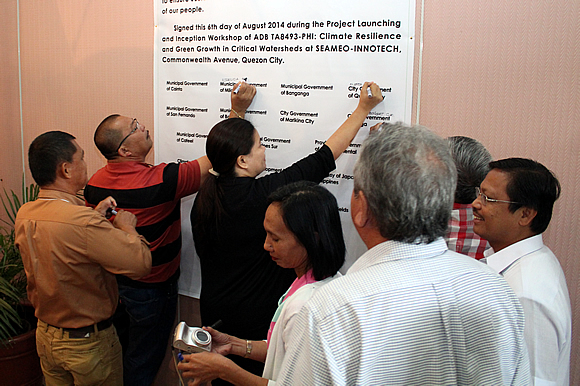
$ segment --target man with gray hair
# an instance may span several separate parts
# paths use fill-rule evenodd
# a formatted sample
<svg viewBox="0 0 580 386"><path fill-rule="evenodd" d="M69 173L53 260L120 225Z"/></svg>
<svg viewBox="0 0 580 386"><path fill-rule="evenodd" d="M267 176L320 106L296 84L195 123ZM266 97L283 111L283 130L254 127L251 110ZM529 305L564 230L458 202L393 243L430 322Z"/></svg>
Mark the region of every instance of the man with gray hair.
<svg viewBox="0 0 580 386"><path fill-rule="evenodd" d="M351 216L356 229L369 250L359 258L343 277L321 287L297 316L278 381L282 384L338 384L342 385L411 384L528 384L530 375L528 357L524 340L524 314L518 299L504 280L486 266L466 256L448 250L444 239L455 192L456 170L447 145L444 140L423 127L383 124L381 130L372 133L365 142L354 170L354 189L351 200Z"/></svg>
<svg viewBox="0 0 580 386"><path fill-rule="evenodd" d="M483 144L472 138L463 136L453 136L446 139L457 169L457 186L455 192L455 197L447 234L445 238L449 249L480 260L484 257L484 251L489 248L488 242L476 234L473 229L474 225L473 209L471 203L476 199L476 190L485 178L490 169L489 164L492 160L492 156Z"/></svg>

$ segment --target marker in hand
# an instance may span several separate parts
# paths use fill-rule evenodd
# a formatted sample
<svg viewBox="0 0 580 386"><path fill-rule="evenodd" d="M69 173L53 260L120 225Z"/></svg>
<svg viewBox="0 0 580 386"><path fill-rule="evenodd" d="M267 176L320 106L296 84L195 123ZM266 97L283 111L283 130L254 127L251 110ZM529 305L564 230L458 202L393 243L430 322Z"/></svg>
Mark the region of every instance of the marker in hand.
<svg viewBox="0 0 580 386"><path fill-rule="evenodd" d="M370 85L369 85L367 89L367 93L369 98L372 98L373 97Z"/></svg>
<svg viewBox="0 0 580 386"><path fill-rule="evenodd" d="M239 92L242 82L241 81L235 89L234 89L233 93L236 94Z"/></svg>
<svg viewBox="0 0 580 386"><path fill-rule="evenodd" d="M113 208L109 208L108 210L107 208L106 216L105 216L108 220L113 215L117 215L118 212L114 209Z"/></svg>

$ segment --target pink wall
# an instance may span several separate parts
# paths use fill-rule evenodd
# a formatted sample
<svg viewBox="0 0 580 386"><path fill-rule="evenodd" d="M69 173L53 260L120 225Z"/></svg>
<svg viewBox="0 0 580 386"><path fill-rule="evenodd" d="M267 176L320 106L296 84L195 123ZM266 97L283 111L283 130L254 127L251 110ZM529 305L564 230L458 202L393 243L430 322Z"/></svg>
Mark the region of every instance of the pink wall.
<svg viewBox="0 0 580 386"><path fill-rule="evenodd" d="M93 143L94 129L103 118L113 113L139 117L140 121L149 122L152 130L153 114L153 2L113 1L84 2L48 0L44 1L20 1L20 14L23 120L25 149L39 133L51 130L63 130L75 135L85 151L90 175L102 166L105 162ZM18 94L14 93L3 99L11 104L18 101ZM12 64L12 77L17 80L17 61ZM15 27L11 34L16 37ZM15 13L11 20L16 21Z"/></svg>
<svg viewBox="0 0 580 386"><path fill-rule="evenodd" d="M580 240L580 208L577 197L580 179L580 2L563 0L548 2L515 2L507 0L466 1L454 0L424 0L424 31L419 122L444 136L455 135L471 136L481 141L496 159L514 156L532 158L544 164L558 176L563 192L555 207L554 217L544 237L544 241L559 258L567 278L573 312L573 340L571 364L571 384L580 384L580 350L578 337L580 333L580 263L577 250ZM421 4L418 0L417 26L419 26ZM419 46L417 41L417 59L419 55Z"/></svg>
<svg viewBox="0 0 580 386"><path fill-rule="evenodd" d="M418 122L443 135L464 135L476 138L485 144L495 158L522 156L536 159L554 171L561 181L564 193L556 205L553 221L545 236L545 241L559 258L566 273L575 320L580 320L580 263L576 250L580 242L580 206L576 199L580 183L580 25L580 2L567 0L516 2L505 0L425 0L422 67L419 75L421 0L418 0L414 106L414 121L419 108ZM84 149L91 174L105 163L92 143L93 128L108 114L117 113L138 117L153 132L153 2L136 0L87 2L56 0L20 1L23 125L24 149L40 133L50 130L64 130L74 134ZM0 86L2 145L0 177L7 188L19 189L22 167L22 151L19 110L16 0L5 0L1 3ZM575 338L572 355L571 384L580 384L580 348ZM575 322L573 337L580 335L580 325Z"/></svg>
<svg viewBox="0 0 580 386"><path fill-rule="evenodd" d="M0 129L2 145L0 152L0 193L4 194L2 188L11 189L20 189L23 167L20 131L20 122L18 62L17 15L16 1L3 1L0 5L3 9L0 13L0 34L1 38L0 53ZM6 220L2 206L0 218Z"/></svg>

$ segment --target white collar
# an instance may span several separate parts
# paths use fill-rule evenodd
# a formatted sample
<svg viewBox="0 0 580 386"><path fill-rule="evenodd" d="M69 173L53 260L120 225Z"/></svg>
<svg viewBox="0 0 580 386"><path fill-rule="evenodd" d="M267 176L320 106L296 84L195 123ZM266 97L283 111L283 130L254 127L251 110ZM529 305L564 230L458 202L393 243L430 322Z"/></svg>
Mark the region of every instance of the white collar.
<svg viewBox="0 0 580 386"><path fill-rule="evenodd" d="M516 261L528 254L538 250L544 246L542 236L542 234L538 234L510 245L495 253L492 247L484 252L484 254L488 265L495 271L501 274L504 271Z"/></svg>
<svg viewBox="0 0 580 386"><path fill-rule="evenodd" d="M446 242L441 237L428 244L422 243L405 243L397 241L388 240L375 246L360 256L348 270L347 274L365 269L372 265L405 258L426 258L436 256L444 253L448 250Z"/></svg>

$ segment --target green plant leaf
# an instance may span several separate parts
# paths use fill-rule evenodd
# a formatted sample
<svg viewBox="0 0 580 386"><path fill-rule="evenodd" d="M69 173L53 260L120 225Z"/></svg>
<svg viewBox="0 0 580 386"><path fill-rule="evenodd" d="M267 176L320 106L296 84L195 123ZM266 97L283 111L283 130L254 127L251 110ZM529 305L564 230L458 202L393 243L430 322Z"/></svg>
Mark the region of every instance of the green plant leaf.
<svg viewBox="0 0 580 386"><path fill-rule="evenodd" d="M18 329L21 327L22 323L21 319L13 305L16 304L21 300L17 290L9 281L2 277L0 277L0 294L3 294L0 298L0 341L5 342L14 335L18 333ZM4 300L9 299L10 301Z"/></svg>
<svg viewBox="0 0 580 386"><path fill-rule="evenodd" d="M0 227L0 341L7 345L11 337L19 333L22 321L16 309L26 297L26 277L22 260L19 250L15 247L15 235L14 226L17 213L20 208L24 203L35 200L38 196L40 187L35 184L25 185L23 176L21 187L22 200L12 189L9 193L4 187L4 195L0 194L0 198L5 211L10 221L1 220L10 228Z"/></svg>

